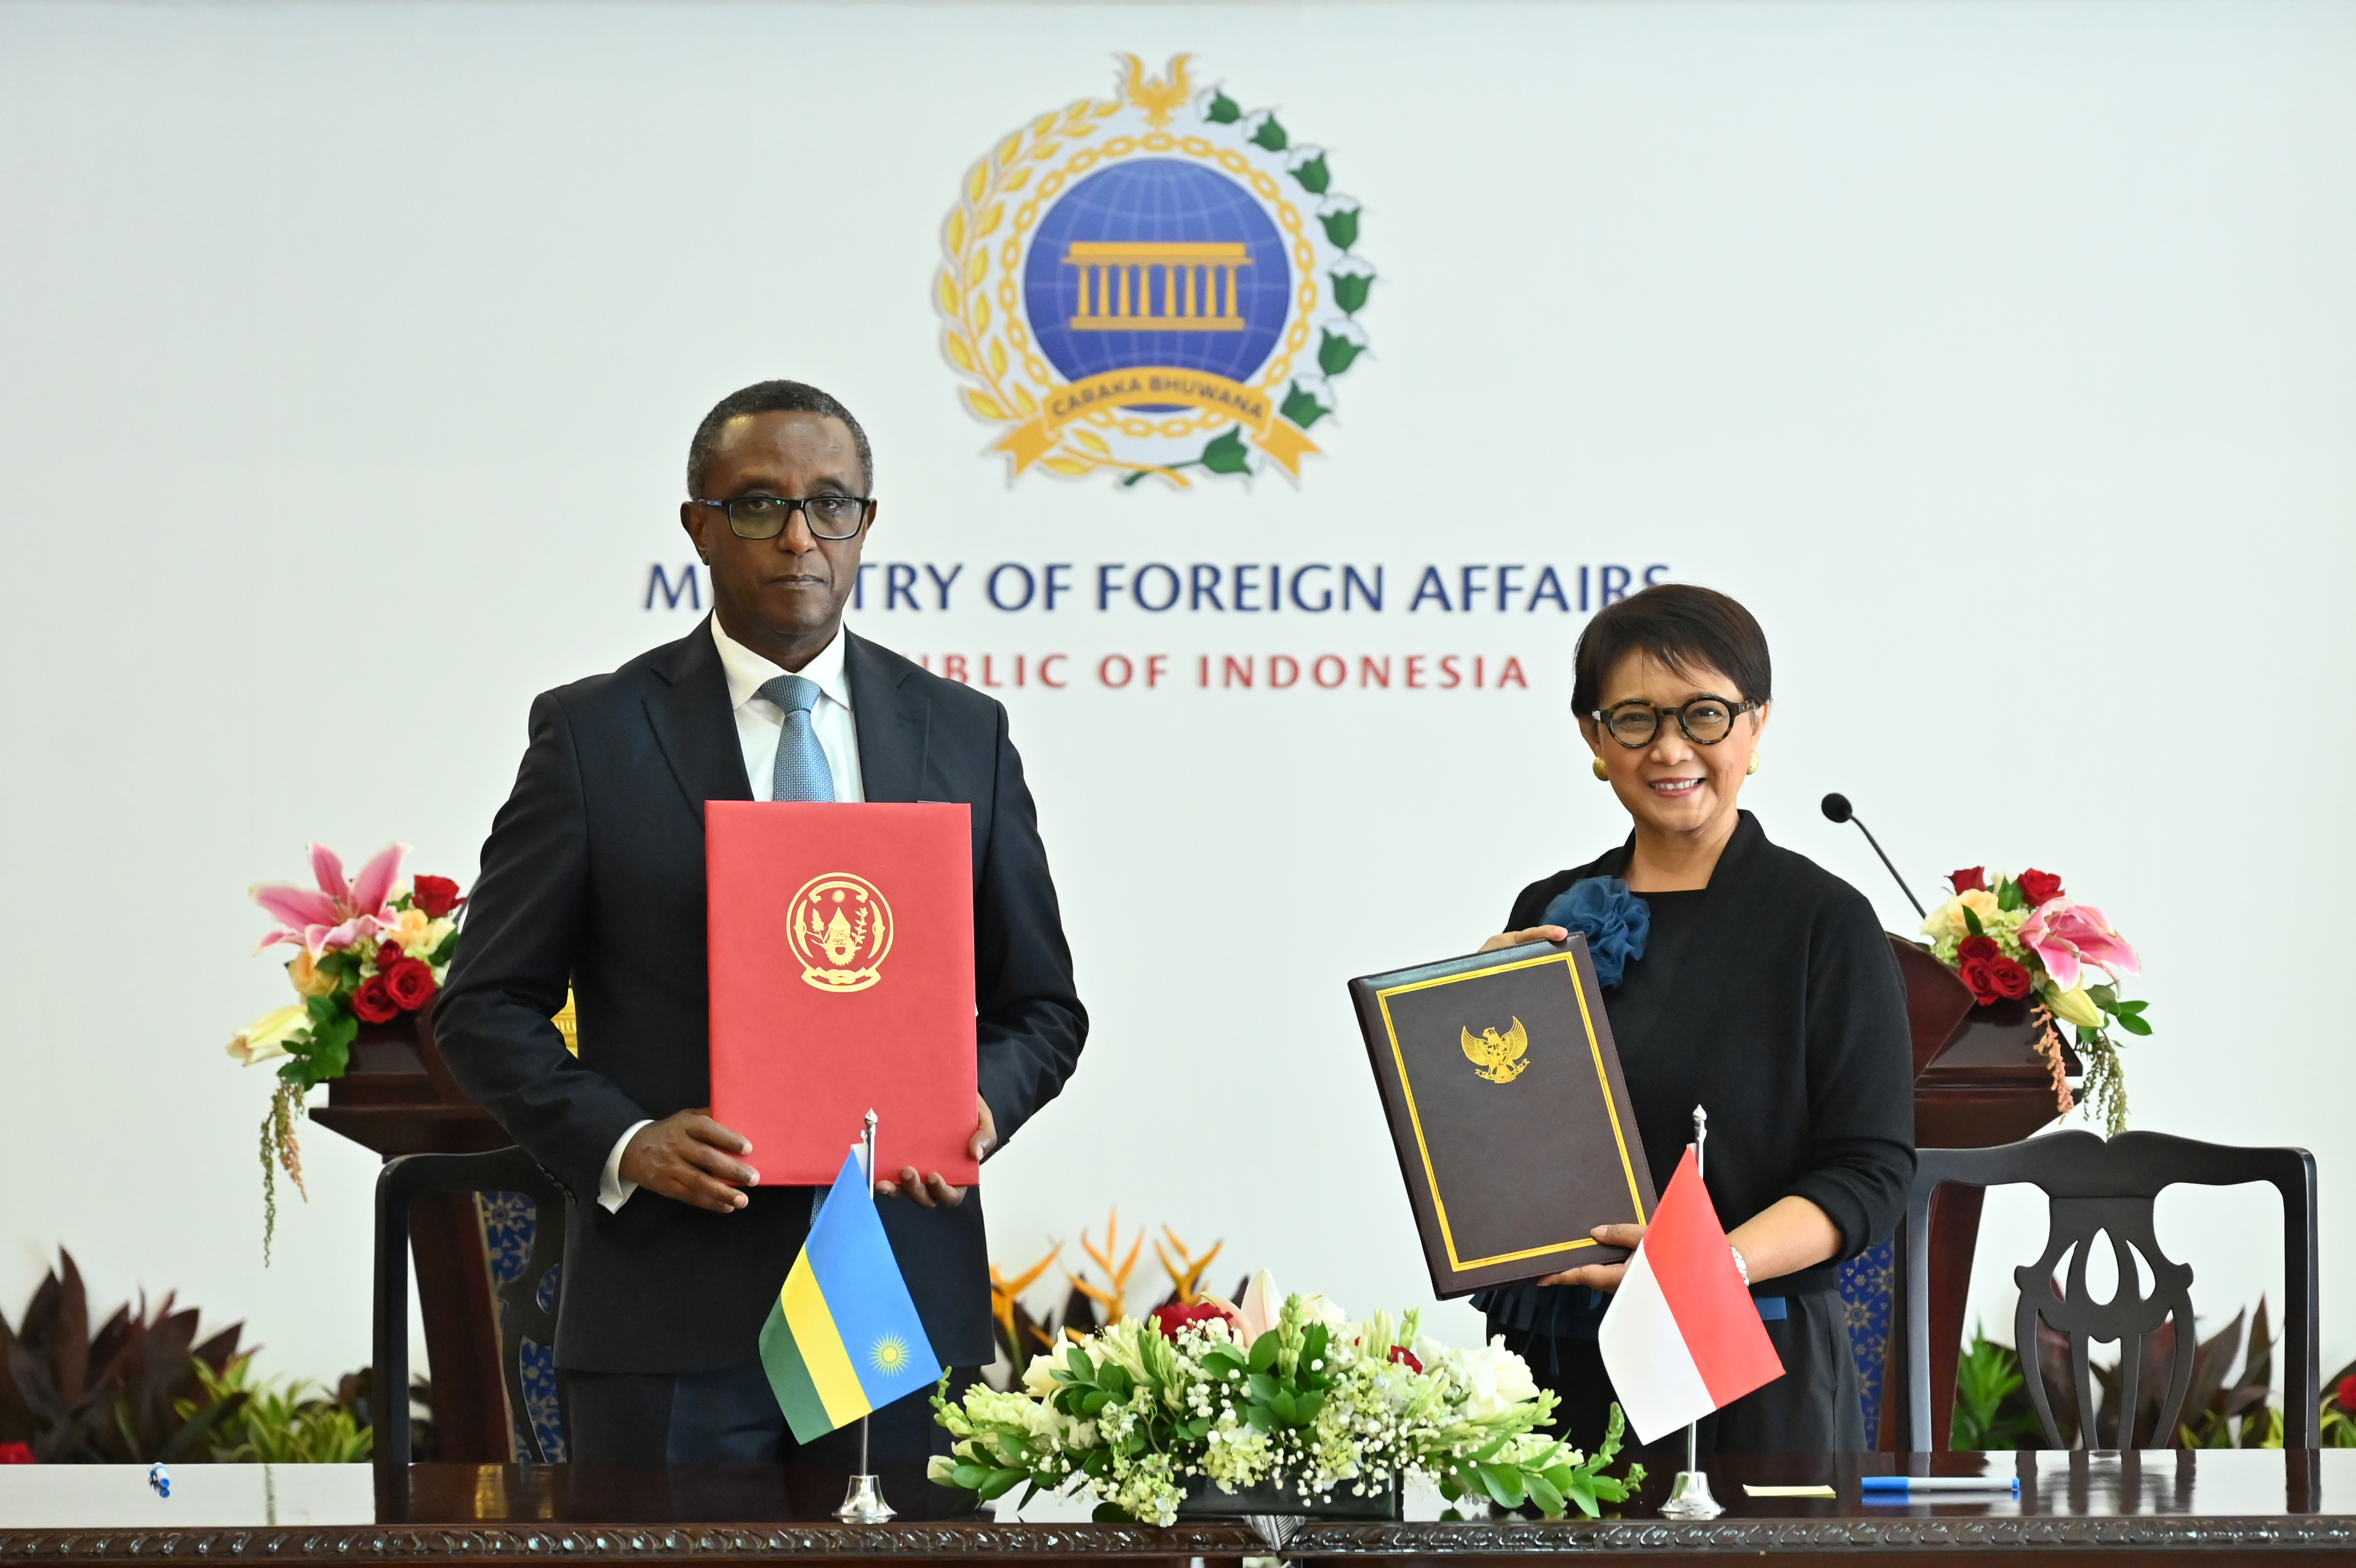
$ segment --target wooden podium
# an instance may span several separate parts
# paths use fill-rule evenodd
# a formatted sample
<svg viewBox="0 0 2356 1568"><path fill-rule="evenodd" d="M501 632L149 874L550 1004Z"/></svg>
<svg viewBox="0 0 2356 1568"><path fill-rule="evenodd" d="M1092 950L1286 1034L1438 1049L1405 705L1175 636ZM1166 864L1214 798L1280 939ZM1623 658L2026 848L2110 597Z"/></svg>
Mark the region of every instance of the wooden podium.
<svg viewBox="0 0 2356 1568"><path fill-rule="evenodd" d="M441 1461L503 1465L518 1458L500 1363L500 1344L481 1211L472 1195L458 1193L421 1197L411 1211L412 1248L430 1370ZM311 1110L311 1119L387 1157L415 1153L472 1153L504 1147L512 1142L494 1120L460 1092L436 1048L426 1012L408 1022L360 1028L345 1077L329 1082L327 1104Z"/></svg>
<svg viewBox="0 0 2356 1568"><path fill-rule="evenodd" d="M1913 1053L1916 1142L1924 1147L1984 1147L2019 1141L2058 1118L2051 1068L2034 1048L2040 1030L2030 1023L2027 1000L1980 1007L1957 976L1926 951L1894 935L1890 940L1904 979ZM1985 1194L1978 1189L1947 1187L1935 1195L1929 1214L1929 1302L1933 1443L1940 1450L1948 1447L1964 1317ZM1886 1356L1881 1369L1860 1368L1861 1375L1883 1380L1877 1448L1893 1452L1902 1433L1902 1391L1886 1381L1894 1358ZM2074 1077L2080 1065L2064 1045L2064 1068ZM1892 1342L1904 1333L1902 1324L1891 1323Z"/></svg>

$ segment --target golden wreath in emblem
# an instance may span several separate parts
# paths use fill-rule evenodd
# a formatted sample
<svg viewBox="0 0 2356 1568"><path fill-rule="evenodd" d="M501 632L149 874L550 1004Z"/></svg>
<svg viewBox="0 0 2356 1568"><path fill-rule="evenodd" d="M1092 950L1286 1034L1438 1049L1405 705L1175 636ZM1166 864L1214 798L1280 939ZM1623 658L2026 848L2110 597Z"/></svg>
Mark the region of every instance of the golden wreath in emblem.
<svg viewBox="0 0 2356 1568"><path fill-rule="evenodd" d="M1494 1083L1510 1083L1526 1069L1527 1033L1518 1018L1514 1019L1508 1030L1503 1035L1493 1026L1485 1028L1482 1037L1474 1037L1468 1028L1461 1028L1462 1048L1467 1058L1475 1065L1476 1076Z"/></svg>
<svg viewBox="0 0 2356 1568"><path fill-rule="evenodd" d="M1037 466L1067 477L1108 471L1132 485L1149 475L1187 488L1191 471L1249 475L1268 459L1297 481L1302 458L1320 450L1307 432L1334 408L1333 384L1368 346L1355 315L1366 303L1376 272L1352 251L1359 234L1360 203L1333 190L1325 150L1296 144L1272 110L1246 111L1217 88L1196 88L1184 54L1152 78L1135 56L1122 56L1112 98L1079 100L1012 133L970 169L944 229L944 264L935 285L948 358L964 379L968 410L1001 432L989 449L1007 454L1015 476Z"/></svg>
<svg viewBox="0 0 2356 1568"><path fill-rule="evenodd" d="M804 965L803 980L820 990L845 994L866 989L880 981L880 967L891 948L894 933L893 917L884 896L873 884L855 875L837 872L813 878L795 894L788 913L788 936L793 951Z"/></svg>

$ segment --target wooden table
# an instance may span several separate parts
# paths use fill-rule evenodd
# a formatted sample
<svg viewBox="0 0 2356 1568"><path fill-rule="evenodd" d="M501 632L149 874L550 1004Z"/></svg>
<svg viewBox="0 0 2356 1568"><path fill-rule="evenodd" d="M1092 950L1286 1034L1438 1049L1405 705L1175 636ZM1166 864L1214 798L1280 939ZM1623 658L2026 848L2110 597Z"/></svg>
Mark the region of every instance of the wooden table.
<svg viewBox="0 0 2356 1568"><path fill-rule="evenodd" d="M136 1467L0 1467L0 1564L146 1561L176 1563L623 1563L831 1557L883 1563L1156 1560L1177 1568L1215 1568L1269 1550L1243 1521L1186 1520L1170 1529L1087 1522L1085 1509L1061 1499L979 1514L911 1471L886 1474L884 1491L905 1518L880 1528L835 1524L843 1473L795 1466L659 1469L437 1465L379 1473L369 1467L187 1466L175 1469L170 1500L155 1498ZM1474 1565L1557 1552L1607 1557L1773 1555L1786 1563L1875 1563L1928 1553L1981 1563L2051 1559L2056 1548L2081 1549L2120 1565L2258 1550L2356 1554L2356 1450L2098 1454L1723 1457L1710 1472L1726 1516L1704 1524L1660 1520L1661 1476L1614 1520L1444 1520L1437 1494L1411 1489L1405 1522L1307 1522L1286 1546L1290 1563L1378 1559ZM1901 1507L1861 1503L1857 1477L1885 1472L1979 1474L2018 1474L2023 1490ZM1835 1500L1747 1499L1742 1483L1834 1483Z"/></svg>

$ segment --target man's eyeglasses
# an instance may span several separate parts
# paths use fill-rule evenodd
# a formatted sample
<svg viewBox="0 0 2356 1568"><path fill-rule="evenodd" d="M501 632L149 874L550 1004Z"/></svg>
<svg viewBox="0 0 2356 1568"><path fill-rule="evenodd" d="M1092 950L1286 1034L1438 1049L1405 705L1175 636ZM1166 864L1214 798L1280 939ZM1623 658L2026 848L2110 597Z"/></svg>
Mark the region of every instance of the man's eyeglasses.
<svg viewBox="0 0 2356 1568"><path fill-rule="evenodd" d="M756 540L774 539L785 530L795 509L801 509L811 535L819 539L841 540L855 537L867 521L873 498L839 496L806 497L752 496L723 500L699 499L695 504L722 508L728 517L732 530L739 538Z"/></svg>
<svg viewBox="0 0 2356 1568"><path fill-rule="evenodd" d="M1755 699L1737 703L1716 696L1703 696L1676 708L1662 708L1633 699L1594 711L1589 716L1625 749L1640 749L1653 743L1665 719L1674 718L1686 739L1705 747L1721 742L1731 731L1737 716L1762 707Z"/></svg>

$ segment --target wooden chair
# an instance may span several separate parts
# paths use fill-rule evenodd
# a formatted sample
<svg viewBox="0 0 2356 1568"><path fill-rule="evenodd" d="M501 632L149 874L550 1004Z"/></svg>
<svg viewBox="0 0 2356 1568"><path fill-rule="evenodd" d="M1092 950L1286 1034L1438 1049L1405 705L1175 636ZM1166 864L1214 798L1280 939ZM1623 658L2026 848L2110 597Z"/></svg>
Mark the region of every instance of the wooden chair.
<svg viewBox="0 0 2356 1568"><path fill-rule="evenodd" d="M2129 1132L2107 1142L2090 1132L2072 1130L1991 1148L1922 1148L1899 1238L1907 1449L1917 1453L1948 1449L1952 1434L1933 1431L1929 1284L1929 1213L1933 1192L1947 1183L1976 1189L2026 1182L2042 1189L2049 1199L2049 1236L2039 1260L2014 1272L2021 1293L2014 1328L2028 1388L2050 1447L2063 1445L2036 1349L2040 1322L2067 1336L2077 1408L2083 1413L2072 1445L2090 1447L2096 1403L2088 1350L2093 1341L2118 1342L2121 1422L2133 1428L2145 1339L2173 1321L2174 1353L2154 1438L2175 1432L2191 1377L2196 1339L2190 1296L2191 1269L2166 1258L2153 1235L2153 1200L2169 1186L2270 1183L2281 1193L2287 1299L2285 1317L2285 1439L2289 1449L2315 1448L2319 1441L2316 1163L2306 1149L2224 1147L2152 1132ZM2094 1302L2086 1283L2087 1255L2101 1234L2109 1235L2119 1283L2110 1302ZM2052 1274L2065 1254L2070 1258L2065 1286L2057 1291ZM2145 1291L2133 1254L2141 1253L2153 1282ZM1951 1385L1936 1407L1953 1409Z"/></svg>
<svg viewBox="0 0 2356 1568"><path fill-rule="evenodd" d="M409 1387L409 1216L412 1200L429 1193L519 1192L535 1204L532 1243L523 1271L516 1279L495 1287L498 1302L500 1371L520 1459L547 1462L539 1432L522 1414L526 1408L521 1348L526 1338L547 1347L555 1343L555 1309L540 1305L541 1288L562 1257L567 1200L554 1180L521 1148L512 1147L486 1153L411 1155L388 1160L380 1172L375 1197L373 1360L374 1461L384 1467L405 1467L410 1461Z"/></svg>

